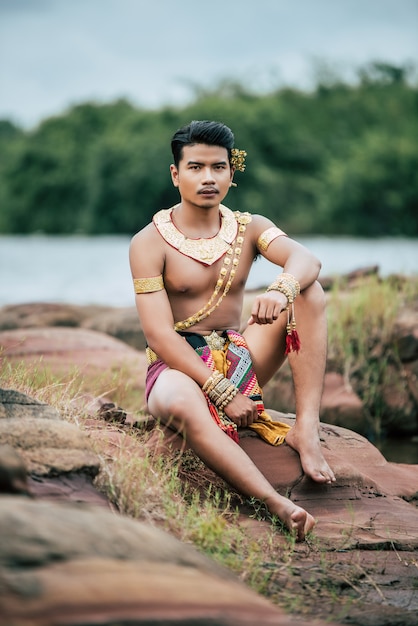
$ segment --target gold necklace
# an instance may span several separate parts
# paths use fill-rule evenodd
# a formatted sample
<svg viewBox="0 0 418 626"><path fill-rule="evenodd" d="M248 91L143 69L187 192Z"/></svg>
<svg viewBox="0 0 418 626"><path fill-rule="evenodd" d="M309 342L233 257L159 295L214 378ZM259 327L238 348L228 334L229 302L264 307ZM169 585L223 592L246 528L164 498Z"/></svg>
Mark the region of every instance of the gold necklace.
<svg viewBox="0 0 418 626"><path fill-rule="evenodd" d="M221 270L213 292L208 302L196 313L182 321L176 322L174 326L175 330L185 330L206 318L219 306L229 291L235 276L238 267L247 224L251 222L252 216L248 213L241 213L238 211L234 214L234 220L236 221L238 234L233 245L227 249ZM219 294L223 286L223 293Z"/></svg>
<svg viewBox="0 0 418 626"><path fill-rule="evenodd" d="M183 254L205 265L210 266L222 257L227 251L237 236L238 228L237 221L233 212L227 207L220 205L221 225L219 232L213 238L201 238L195 239L187 238L174 224L172 218L173 207L161 210L155 214L153 221L158 231L166 242Z"/></svg>

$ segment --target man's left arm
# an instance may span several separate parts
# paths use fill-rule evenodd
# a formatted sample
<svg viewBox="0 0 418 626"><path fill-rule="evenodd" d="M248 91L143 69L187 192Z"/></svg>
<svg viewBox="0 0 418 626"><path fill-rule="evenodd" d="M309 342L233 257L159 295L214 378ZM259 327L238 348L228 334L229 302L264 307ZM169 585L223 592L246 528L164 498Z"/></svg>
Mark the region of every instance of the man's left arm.
<svg viewBox="0 0 418 626"><path fill-rule="evenodd" d="M290 294L286 295L283 291L272 289L260 295L255 299L251 313L249 324L256 323L262 324L273 323L287 307L292 297L292 289L296 289L295 284L302 291L314 283L318 277L321 267L320 260L305 247L288 236L265 217L256 215L253 220L252 229L253 240L259 253L271 262L282 268L284 275L290 275L288 285ZM281 272L277 272L280 278Z"/></svg>

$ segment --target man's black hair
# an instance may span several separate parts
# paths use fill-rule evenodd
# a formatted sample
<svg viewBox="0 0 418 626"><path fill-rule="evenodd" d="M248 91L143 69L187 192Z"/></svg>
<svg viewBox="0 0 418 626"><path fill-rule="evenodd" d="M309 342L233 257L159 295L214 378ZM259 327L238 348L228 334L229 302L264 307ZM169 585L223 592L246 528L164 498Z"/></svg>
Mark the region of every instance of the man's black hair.
<svg viewBox="0 0 418 626"><path fill-rule="evenodd" d="M194 120L185 126L177 130L172 139L171 144L171 148L175 165L177 168L183 155L183 150L184 146L199 144L204 144L212 146L219 146L227 149L229 161L231 158L231 151L234 146L234 136L230 128L221 122L211 121L198 121Z"/></svg>

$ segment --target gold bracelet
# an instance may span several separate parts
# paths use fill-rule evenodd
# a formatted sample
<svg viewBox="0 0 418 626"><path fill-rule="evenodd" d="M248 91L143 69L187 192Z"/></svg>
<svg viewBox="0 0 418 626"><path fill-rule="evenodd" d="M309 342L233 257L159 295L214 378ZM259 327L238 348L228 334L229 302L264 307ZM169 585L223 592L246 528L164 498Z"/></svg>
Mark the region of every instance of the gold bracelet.
<svg viewBox="0 0 418 626"><path fill-rule="evenodd" d="M231 388L228 394L224 400L220 403L219 402L218 408L222 410L226 407L233 398L238 394L239 390L233 385L231 385Z"/></svg>
<svg viewBox="0 0 418 626"><path fill-rule="evenodd" d="M268 292L272 290L278 291L284 294L288 300L288 304L292 304L300 292L300 285L296 278L290 274L284 273L277 277L277 279L265 290Z"/></svg>
<svg viewBox="0 0 418 626"><path fill-rule="evenodd" d="M224 377L222 373L218 371L215 371L214 373L210 375L208 379L205 382L202 387L202 391L208 394L212 391L216 384L220 382Z"/></svg>

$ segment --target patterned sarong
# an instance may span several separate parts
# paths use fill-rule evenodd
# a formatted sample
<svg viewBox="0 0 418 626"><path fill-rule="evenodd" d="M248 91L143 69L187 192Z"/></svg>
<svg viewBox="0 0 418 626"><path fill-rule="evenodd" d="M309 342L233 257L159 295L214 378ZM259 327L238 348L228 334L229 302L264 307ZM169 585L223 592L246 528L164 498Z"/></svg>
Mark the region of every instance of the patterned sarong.
<svg viewBox="0 0 418 626"><path fill-rule="evenodd" d="M290 428L287 424L277 421L273 421L264 408L262 393L253 366L250 353L244 337L239 333L233 330L229 330L224 333L226 339L224 347L219 350L210 348L202 335L189 332L180 332L200 357L212 371L218 370L234 384L242 394L252 399L257 404L258 417L257 421L250 425L250 429L255 431L259 436L272 445L276 446L282 444ZM239 438L236 424L221 410L217 409L205 393L211 415L221 429L235 441L239 442ZM154 382L159 373L164 369L164 363L159 359L149 367L147 375L147 396L151 390L149 384Z"/></svg>

